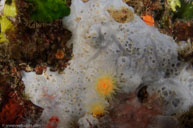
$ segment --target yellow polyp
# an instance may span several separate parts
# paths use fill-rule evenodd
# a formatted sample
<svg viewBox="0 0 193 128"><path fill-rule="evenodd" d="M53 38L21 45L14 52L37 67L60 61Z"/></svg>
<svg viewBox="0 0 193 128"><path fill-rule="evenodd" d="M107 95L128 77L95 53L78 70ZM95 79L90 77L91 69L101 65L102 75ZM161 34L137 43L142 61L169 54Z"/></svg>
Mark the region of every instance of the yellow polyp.
<svg viewBox="0 0 193 128"><path fill-rule="evenodd" d="M96 85L96 89L98 93L105 97L109 97L115 92L116 86L114 81L112 77L110 76L106 76L108 75L104 76L103 76L98 79Z"/></svg>
<svg viewBox="0 0 193 128"><path fill-rule="evenodd" d="M17 14L16 6L15 2L12 2L11 5L5 4L3 12L5 17L6 16L15 17Z"/></svg>
<svg viewBox="0 0 193 128"><path fill-rule="evenodd" d="M90 111L92 113L93 117L97 117L104 114L105 112L105 105L99 102L97 103L96 103L92 105L91 104Z"/></svg>

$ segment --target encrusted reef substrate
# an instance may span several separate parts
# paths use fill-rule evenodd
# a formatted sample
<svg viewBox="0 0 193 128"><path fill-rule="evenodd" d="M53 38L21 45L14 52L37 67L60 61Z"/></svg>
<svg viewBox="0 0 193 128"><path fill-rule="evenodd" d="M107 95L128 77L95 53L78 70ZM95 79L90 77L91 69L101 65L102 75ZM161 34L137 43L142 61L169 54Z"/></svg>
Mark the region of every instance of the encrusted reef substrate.
<svg viewBox="0 0 193 128"><path fill-rule="evenodd" d="M192 85L192 78L193 72L186 64L178 60L177 45L172 38L159 32L156 28L148 26L133 12L133 9L120 0L90 0L86 1L78 0L72 0L71 10L71 14L63 20L64 25L72 32L72 37L68 44L73 46L73 56L63 73L50 72L49 69L41 75L37 75L33 72L27 73L23 72L23 79L25 86L25 91L29 96L32 102L40 107L45 108L41 117L45 125L49 119L54 116L58 117L58 127L69 127L76 122L80 127L87 128L100 124L98 118L107 113L108 109L111 109L113 100L118 93L130 94L137 91L143 85L147 86L147 90L148 94L162 99L162 103L163 107L161 111L162 115L167 116L185 111L192 105L193 92ZM141 104L136 103L139 108ZM151 114L155 116L158 114Z"/></svg>

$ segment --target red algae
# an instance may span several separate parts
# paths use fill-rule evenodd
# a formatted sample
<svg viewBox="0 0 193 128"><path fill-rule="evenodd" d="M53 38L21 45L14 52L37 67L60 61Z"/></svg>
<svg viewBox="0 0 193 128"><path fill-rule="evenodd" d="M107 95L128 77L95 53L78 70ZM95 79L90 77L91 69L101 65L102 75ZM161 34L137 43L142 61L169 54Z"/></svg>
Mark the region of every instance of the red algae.
<svg viewBox="0 0 193 128"><path fill-rule="evenodd" d="M1 98L0 105L0 124L8 125L9 124L25 124L27 120L30 121L31 124L34 124L37 120L37 119L40 115L42 113L42 109L36 106L23 95L24 93L22 81L20 81L18 69L15 67L11 68L10 69L10 75L12 75L12 77L7 75L0 75L0 89L1 95L0 100ZM11 82L14 81L16 82L16 83ZM14 75L14 79L13 77Z"/></svg>
<svg viewBox="0 0 193 128"><path fill-rule="evenodd" d="M22 100L18 98L16 94L14 92L10 92L9 95L10 96L13 98L9 99L7 104L5 105L0 113L0 123L3 124L7 124L12 123L19 124L24 121L23 117L22 116L24 115L25 109L21 104L22 104Z"/></svg>

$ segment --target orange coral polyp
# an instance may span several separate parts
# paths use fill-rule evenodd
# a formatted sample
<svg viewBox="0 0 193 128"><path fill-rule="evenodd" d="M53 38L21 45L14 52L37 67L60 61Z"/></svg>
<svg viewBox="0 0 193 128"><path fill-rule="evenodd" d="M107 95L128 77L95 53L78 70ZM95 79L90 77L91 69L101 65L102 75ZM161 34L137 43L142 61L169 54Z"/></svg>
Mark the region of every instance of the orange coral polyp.
<svg viewBox="0 0 193 128"><path fill-rule="evenodd" d="M99 78L97 82L97 90L101 95L106 96L107 96L107 97L112 95L114 91L115 87L114 82L112 78L108 76L104 76L104 77Z"/></svg>
<svg viewBox="0 0 193 128"><path fill-rule="evenodd" d="M97 117L105 113L105 106L102 104L98 103L98 104L93 105L91 109L91 112L94 117Z"/></svg>
<svg viewBox="0 0 193 128"><path fill-rule="evenodd" d="M154 18L152 16L148 15L142 17L144 22L148 25L150 26L154 26Z"/></svg>

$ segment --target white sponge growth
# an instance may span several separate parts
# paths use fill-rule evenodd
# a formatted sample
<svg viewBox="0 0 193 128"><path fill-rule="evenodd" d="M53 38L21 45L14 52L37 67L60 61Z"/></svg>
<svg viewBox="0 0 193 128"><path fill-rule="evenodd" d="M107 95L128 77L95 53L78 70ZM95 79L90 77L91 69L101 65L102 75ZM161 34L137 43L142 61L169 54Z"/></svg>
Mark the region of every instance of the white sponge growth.
<svg viewBox="0 0 193 128"><path fill-rule="evenodd" d="M25 92L29 95L32 102L40 107L45 108L41 118L46 121L52 116L58 116L61 120L59 127L67 126L73 118L77 119L88 113L92 114L89 108L93 101L100 101L101 105L108 107L107 97L103 97L96 91L96 80L102 76L109 76L117 82L114 83L107 79L108 85L116 84L116 87L121 91L128 93L132 92L143 83L157 83L161 86L154 84L150 87L158 89L162 87L162 85L168 90L178 88L179 93L176 93L181 100L189 106L192 102L190 102L193 97L192 88L193 82L190 80L188 85L184 82L179 74L184 71L185 64L178 61L177 47L178 47L171 37L160 33L156 28L148 26L135 14L132 8L128 6L120 0L88 0L88 2L84 2L81 0L72 0L71 10L71 14L64 19L64 24L73 34L72 38L68 43L73 45L73 57L69 64L62 74L51 72L49 70L41 75L37 75L33 72L29 73L24 73L23 78L25 86ZM83 119L78 122L82 125ZM103 110L96 110L94 111L103 112ZM178 111L176 108L171 111ZM108 89L107 93L111 93ZM166 100L170 100L170 98L166 98ZM187 109L187 107L182 108L181 109Z"/></svg>

